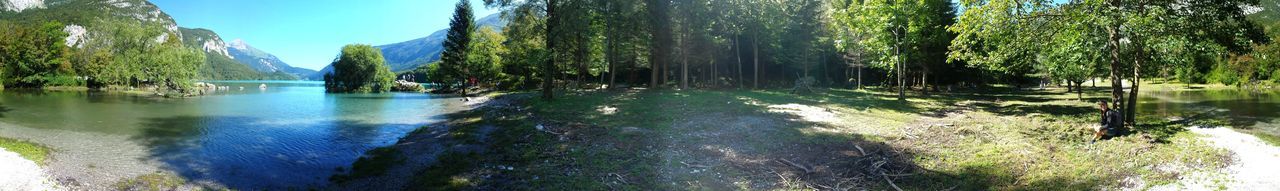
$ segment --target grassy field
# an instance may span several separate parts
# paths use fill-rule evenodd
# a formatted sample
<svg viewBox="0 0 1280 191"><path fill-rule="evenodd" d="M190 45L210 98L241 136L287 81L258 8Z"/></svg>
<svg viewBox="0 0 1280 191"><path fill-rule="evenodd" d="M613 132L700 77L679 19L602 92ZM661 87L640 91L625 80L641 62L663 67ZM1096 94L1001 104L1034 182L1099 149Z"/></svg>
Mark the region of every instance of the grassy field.
<svg viewBox="0 0 1280 191"><path fill-rule="evenodd" d="M0 148L4 148L6 151L18 153L22 157L35 162L37 164L43 165L48 158L50 150L49 148L38 144L20 140L0 137Z"/></svg>
<svg viewBox="0 0 1280 191"><path fill-rule="evenodd" d="M416 175L414 189L445 189L468 188L493 189L677 190L768 189L893 189L897 187L907 190L1072 190L1138 188L1173 182L1182 174L1214 170L1227 165L1228 153L1199 141L1194 134L1182 129L1189 124L1142 118L1131 134L1091 144L1089 128L1097 114L1092 101L1106 98L1101 90L1086 94L1083 101L1060 90L1018 91L997 88L979 91L910 95L906 101L897 101L894 93L878 90L827 90L799 95L781 91L643 90L569 93L553 101L521 99L507 106L455 114L452 124L461 128L451 134L486 137L484 152L447 152L436 164ZM498 126L492 132L478 133L471 127ZM529 93L509 96L532 97Z"/></svg>

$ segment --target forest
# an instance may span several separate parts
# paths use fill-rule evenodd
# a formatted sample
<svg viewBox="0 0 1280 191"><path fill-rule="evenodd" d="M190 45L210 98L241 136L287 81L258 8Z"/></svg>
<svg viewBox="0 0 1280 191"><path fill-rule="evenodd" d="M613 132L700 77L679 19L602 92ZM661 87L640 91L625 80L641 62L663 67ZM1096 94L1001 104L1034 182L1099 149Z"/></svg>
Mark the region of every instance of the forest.
<svg viewBox="0 0 1280 191"><path fill-rule="evenodd" d="M1138 85L1126 94L1121 84L1139 84L1144 79L1160 79L1188 83L1216 83L1244 87L1269 87L1280 81L1280 68L1277 64L1269 27L1275 24L1269 17L1253 18L1259 6L1257 1L1172 1L1150 0L1128 1L968 0L956 2L944 0L897 1L891 0L782 0L634 1L549 0L524 1L486 0L485 5L500 8L511 23L498 34L469 26L470 13L455 15L442 62L414 70L430 82L461 85L464 79L476 77L489 86L514 89L543 89L545 99L552 99L554 89L639 87L687 89L736 89L791 88L803 81L812 81L814 86L837 88L861 88L865 85L897 90L901 100L906 91L929 92L1000 84L1020 87L1059 86L1082 92L1085 82L1110 81L1113 101L1135 104ZM483 59L482 64L467 59Z"/></svg>

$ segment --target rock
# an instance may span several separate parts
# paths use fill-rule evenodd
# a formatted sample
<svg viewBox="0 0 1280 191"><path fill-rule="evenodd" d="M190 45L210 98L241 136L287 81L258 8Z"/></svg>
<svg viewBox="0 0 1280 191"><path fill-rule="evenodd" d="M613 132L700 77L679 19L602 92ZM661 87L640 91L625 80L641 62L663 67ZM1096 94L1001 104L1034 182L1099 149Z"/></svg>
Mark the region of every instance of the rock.
<svg viewBox="0 0 1280 191"><path fill-rule="evenodd" d="M394 85L392 89L393 91L408 92L424 92L425 88L420 84L419 83L402 80L397 80Z"/></svg>

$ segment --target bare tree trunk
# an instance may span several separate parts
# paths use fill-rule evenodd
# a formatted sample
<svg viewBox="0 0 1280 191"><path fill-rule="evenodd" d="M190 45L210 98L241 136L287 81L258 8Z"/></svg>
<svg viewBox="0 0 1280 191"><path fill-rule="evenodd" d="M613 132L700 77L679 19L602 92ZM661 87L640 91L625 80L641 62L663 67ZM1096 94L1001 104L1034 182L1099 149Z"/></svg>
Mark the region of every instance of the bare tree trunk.
<svg viewBox="0 0 1280 191"><path fill-rule="evenodd" d="M928 75L929 69L926 67L922 67L921 84L922 88L921 89L923 93L927 96L930 92L929 93Z"/></svg>
<svg viewBox="0 0 1280 191"><path fill-rule="evenodd" d="M710 87L714 87L712 88L718 87L719 83L718 82L718 69L716 66L716 59L714 58L709 59L711 70Z"/></svg>
<svg viewBox="0 0 1280 191"><path fill-rule="evenodd" d="M617 55L616 48L616 37L618 36L614 30L608 30L606 37L606 60L608 65L608 69L609 79L607 85L608 89L612 89L615 87L616 71L616 59ZM606 27L612 27L611 25Z"/></svg>
<svg viewBox="0 0 1280 191"><path fill-rule="evenodd" d="M900 42L896 42L895 47L895 53L898 57L895 62L897 71L898 87L899 85L898 92L898 100L905 101L905 91L906 87L905 70L903 67L905 65L902 60L901 55L901 51Z"/></svg>
<svg viewBox="0 0 1280 191"><path fill-rule="evenodd" d="M681 77L680 88L683 89L688 89L688 59L689 53L685 50L681 50L682 54L681 55L682 59L681 64ZM684 39L681 40L681 44L686 44Z"/></svg>
<svg viewBox="0 0 1280 191"><path fill-rule="evenodd" d="M752 89L758 89L759 77L759 57L758 38L757 38L753 40L753 55L754 71L753 69L754 77Z"/></svg>
<svg viewBox="0 0 1280 191"><path fill-rule="evenodd" d="M736 35L735 37L735 41L733 42L734 56L735 54L736 63L735 65L737 69L737 78L738 80L734 82L738 85L738 89L742 89L743 87L742 66L742 62L740 52L741 47L739 47L739 37L738 39Z"/></svg>
<svg viewBox="0 0 1280 191"><path fill-rule="evenodd" d="M551 52L551 56L546 61L543 66L544 70L543 78L542 97L545 100L553 100L553 91L554 85L553 85L555 66L555 44L551 37L554 33L553 28L556 24L555 20L558 19L555 14L556 0L547 0L546 10L548 23L546 29L546 35L545 39L547 48Z"/></svg>

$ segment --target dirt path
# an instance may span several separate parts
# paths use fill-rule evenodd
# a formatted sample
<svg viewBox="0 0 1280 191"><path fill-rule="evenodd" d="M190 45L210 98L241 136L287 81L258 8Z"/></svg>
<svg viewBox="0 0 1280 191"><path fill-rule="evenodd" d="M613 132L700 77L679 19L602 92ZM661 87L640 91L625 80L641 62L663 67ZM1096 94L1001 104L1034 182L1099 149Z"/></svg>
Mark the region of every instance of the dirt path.
<svg viewBox="0 0 1280 191"><path fill-rule="evenodd" d="M45 190L63 190L55 186L43 170L35 163L29 160L24 159L16 153L0 148L0 190L8 190L21 191L30 190L34 191Z"/></svg>
<svg viewBox="0 0 1280 191"><path fill-rule="evenodd" d="M1202 138L1217 147L1229 150L1234 157L1231 165L1215 173L1194 173L1175 184L1160 186L1152 190L1215 190L1224 188L1228 190L1267 190L1280 188L1280 178L1276 178L1280 173L1280 147L1271 146L1254 136L1232 130L1228 128L1209 128L1191 127L1189 131L1206 136Z"/></svg>

